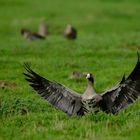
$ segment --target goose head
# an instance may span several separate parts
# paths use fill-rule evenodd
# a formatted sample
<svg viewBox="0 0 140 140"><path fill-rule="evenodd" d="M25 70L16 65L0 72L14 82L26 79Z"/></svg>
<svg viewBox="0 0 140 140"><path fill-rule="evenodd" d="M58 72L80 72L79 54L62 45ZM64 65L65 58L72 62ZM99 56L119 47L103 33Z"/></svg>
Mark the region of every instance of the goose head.
<svg viewBox="0 0 140 140"><path fill-rule="evenodd" d="M22 35L30 33L31 32L27 29L21 29L21 33Z"/></svg>
<svg viewBox="0 0 140 140"><path fill-rule="evenodd" d="M68 32L72 31L72 27L73 29L72 25L68 24L70 25L67 25L66 29L68 30L66 31L70 31Z"/></svg>
<svg viewBox="0 0 140 140"><path fill-rule="evenodd" d="M67 25L67 26L64 32L66 36L67 35L68 35L72 33L73 31L73 29L71 25Z"/></svg>
<svg viewBox="0 0 140 140"><path fill-rule="evenodd" d="M89 73L87 73L86 76L86 78L88 81L89 82L92 84L94 84L94 78L93 74Z"/></svg>
<svg viewBox="0 0 140 140"><path fill-rule="evenodd" d="M38 33L43 36L47 36L48 34L48 25L44 22L46 21L42 21L39 26L39 30Z"/></svg>
<svg viewBox="0 0 140 140"><path fill-rule="evenodd" d="M71 25L67 25L66 29L64 31L64 36L69 39L76 39L77 35L77 32L75 28Z"/></svg>

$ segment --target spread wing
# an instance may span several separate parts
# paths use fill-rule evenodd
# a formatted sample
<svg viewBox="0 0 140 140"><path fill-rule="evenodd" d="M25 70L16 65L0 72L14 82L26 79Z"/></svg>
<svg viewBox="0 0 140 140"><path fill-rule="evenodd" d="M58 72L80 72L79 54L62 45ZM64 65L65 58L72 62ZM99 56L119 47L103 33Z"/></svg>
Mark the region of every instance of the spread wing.
<svg viewBox="0 0 140 140"><path fill-rule="evenodd" d="M52 105L58 109L59 109L64 112L68 114L69 115L83 115L81 99L81 95L60 84L56 82L50 81L49 80L42 77L36 73L32 70L31 69L28 64L24 64L26 65L24 66L27 72L23 74L27 77L26 79L30 84L31 87L33 87L33 89L37 91L37 93L45 99Z"/></svg>
<svg viewBox="0 0 140 140"><path fill-rule="evenodd" d="M103 99L101 103L101 108L105 111L109 112L116 113L125 108L130 104L136 101L136 100L140 95L140 57L138 53L138 61L134 69L128 77L126 80L124 76L123 78L119 85L117 86L113 89L102 94L100 95L104 98Z"/></svg>

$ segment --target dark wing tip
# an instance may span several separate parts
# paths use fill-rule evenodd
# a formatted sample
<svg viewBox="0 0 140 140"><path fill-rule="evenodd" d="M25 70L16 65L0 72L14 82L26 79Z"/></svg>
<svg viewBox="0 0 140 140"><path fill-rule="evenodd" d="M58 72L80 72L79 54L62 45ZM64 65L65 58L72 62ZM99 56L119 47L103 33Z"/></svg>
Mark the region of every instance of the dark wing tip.
<svg viewBox="0 0 140 140"><path fill-rule="evenodd" d="M137 52L138 60L139 63L140 61L140 56L139 52Z"/></svg>
<svg viewBox="0 0 140 140"><path fill-rule="evenodd" d="M25 80L32 83L32 82L34 78L35 73L31 70L30 65L30 63L29 62L25 62L23 66L26 72L22 72L24 73L22 74L28 78L25 78Z"/></svg>
<svg viewBox="0 0 140 140"><path fill-rule="evenodd" d="M30 65L30 63L28 62L24 62L23 66L25 70L28 70L26 71L31 70Z"/></svg>
<svg viewBox="0 0 140 140"><path fill-rule="evenodd" d="M121 85L125 80L125 74L124 74L120 83Z"/></svg>
<svg viewBox="0 0 140 140"><path fill-rule="evenodd" d="M26 71L27 72L29 72L27 73L35 76L37 75L30 67L30 63L29 62L25 62L23 66ZM26 73L23 73L26 77L27 75L26 74ZM31 75L28 75L28 78L29 76Z"/></svg>

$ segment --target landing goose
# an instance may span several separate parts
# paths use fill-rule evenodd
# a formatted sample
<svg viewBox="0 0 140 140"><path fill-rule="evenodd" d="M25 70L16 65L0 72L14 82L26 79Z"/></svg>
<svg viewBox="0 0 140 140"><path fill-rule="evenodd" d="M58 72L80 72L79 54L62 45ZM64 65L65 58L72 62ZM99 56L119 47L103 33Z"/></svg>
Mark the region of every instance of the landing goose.
<svg viewBox="0 0 140 140"><path fill-rule="evenodd" d="M45 39L45 37L37 33L33 32L29 31L31 30L25 29L21 29L21 34L25 39L32 40L41 39Z"/></svg>
<svg viewBox="0 0 140 140"><path fill-rule="evenodd" d="M42 77L33 71L28 64L25 64L26 73L23 74L27 77L26 79L29 83L32 88L37 91L37 93L45 99L52 105L56 108L62 111L71 116L72 115L85 115L85 113L92 111L100 111L100 110L104 111L108 113L112 113L114 114L125 108L130 104L136 101L136 100L140 95L140 57L138 54L138 59L137 63L135 67L131 73L126 79L124 75L119 84L113 88L100 94L97 94L93 86L94 82L94 78L92 74L88 73L86 76L88 83L87 89L85 91L83 95L76 92L70 89L63 85L53 81L51 81Z"/></svg>
<svg viewBox="0 0 140 140"><path fill-rule="evenodd" d="M67 25L67 26L64 32L64 37L68 39L76 39L77 37L77 30L71 25Z"/></svg>

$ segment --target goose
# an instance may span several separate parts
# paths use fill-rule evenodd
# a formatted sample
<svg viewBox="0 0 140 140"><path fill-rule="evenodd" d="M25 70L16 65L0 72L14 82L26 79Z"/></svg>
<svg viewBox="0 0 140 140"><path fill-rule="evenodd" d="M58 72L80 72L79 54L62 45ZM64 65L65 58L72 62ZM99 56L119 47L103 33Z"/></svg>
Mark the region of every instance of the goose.
<svg viewBox="0 0 140 140"><path fill-rule="evenodd" d="M18 86L17 85L15 82L13 82L6 80L0 80L0 88L3 89L9 88L14 89Z"/></svg>
<svg viewBox="0 0 140 140"><path fill-rule="evenodd" d="M88 86L83 94L80 94L57 82L49 80L46 78L44 78L35 72L30 68L29 64L25 63L24 67L26 71L24 74L31 87L42 97L46 100L53 106L58 109L64 112L68 115L71 116L75 115L82 116L89 112L94 112L103 111L107 113L110 113L115 114L122 110L126 108L131 104L135 102L136 100L140 95L140 56L138 53L138 59L137 63L135 67L128 77L123 76L121 81L114 87L102 93L97 93L94 87L94 76L90 73L85 74L85 76L88 82Z"/></svg>
<svg viewBox="0 0 140 140"><path fill-rule="evenodd" d="M64 37L68 39L76 39L77 37L77 30L71 25L67 25L67 26L64 31Z"/></svg>
<svg viewBox="0 0 140 140"><path fill-rule="evenodd" d="M48 34L48 25L44 22L46 21L42 21L39 26L39 28L38 33L42 36L47 36Z"/></svg>
<svg viewBox="0 0 140 140"><path fill-rule="evenodd" d="M80 78L86 77L84 76L88 73L86 72L74 71L69 74L69 79L73 79Z"/></svg>
<svg viewBox="0 0 140 140"><path fill-rule="evenodd" d="M33 32L29 31L31 30L25 29L21 29L21 34L25 39L32 40L41 39L45 39L45 37L40 35L40 34Z"/></svg>

